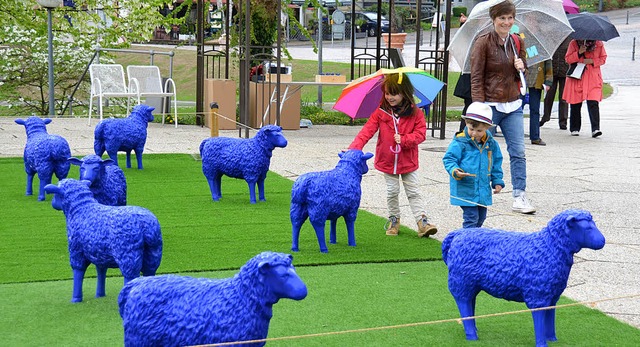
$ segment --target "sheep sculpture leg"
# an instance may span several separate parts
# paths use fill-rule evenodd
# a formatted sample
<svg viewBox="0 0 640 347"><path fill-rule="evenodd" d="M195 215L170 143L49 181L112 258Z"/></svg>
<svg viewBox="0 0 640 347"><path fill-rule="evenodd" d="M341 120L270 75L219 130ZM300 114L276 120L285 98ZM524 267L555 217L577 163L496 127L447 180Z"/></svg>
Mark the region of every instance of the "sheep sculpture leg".
<svg viewBox="0 0 640 347"><path fill-rule="evenodd" d="M73 268L73 291L72 298L71 302L75 303L82 302L83 298L83 282L84 276L88 265L83 268Z"/></svg>
<svg viewBox="0 0 640 347"><path fill-rule="evenodd" d="M324 218L320 217L322 218L310 218L310 221L315 231L317 238L320 250L323 253L328 253L328 250L325 239L325 232L324 230L326 221L326 217Z"/></svg>
<svg viewBox="0 0 640 347"><path fill-rule="evenodd" d="M26 189L26 194L24 195L31 196L33 193L33 189L32 187L33 183L33 179L36 173L36 171L35 170L31 170L28 165L25 164L25 170L27 174Z"/></svg>
<svg viewBox="0 0 640 347"><path fill-rule="evenodd" d="M106 282L107 267L101 266L96 266L97 276L97 282L96 293L95 297L97 298L106 296L106 292L105 288Z"/></svg>
<svg viewBox="0 0 640 347"><path fill-rule="evenodd" d="M211 177L213 178L207 178L208 183L209 185L212 198L214 201L218 201L221 197L221 181L223 174L218 172L217 172Z"/></svg>
<svg viewBox="0 0 640 347"><path fill-rule="evenodd" d="M142 158L144 148L145 147L141 146L134 149L134 150L136 157L138 169L141 170L143 169ZM130 157L128 153L128 168L132 167L131 166L130 161Z"/></svg>
<svg viewBox="0 0 640 347"><path fill-rule="evenodd" d="M463 320L462 322L466 337L467 340L477 340L478 338L476 324L475 319L464 319L464 318L473 317L475 314L475 301L476 295L471 298L455 298L456 303L459 309L460 315Z"/></svg>

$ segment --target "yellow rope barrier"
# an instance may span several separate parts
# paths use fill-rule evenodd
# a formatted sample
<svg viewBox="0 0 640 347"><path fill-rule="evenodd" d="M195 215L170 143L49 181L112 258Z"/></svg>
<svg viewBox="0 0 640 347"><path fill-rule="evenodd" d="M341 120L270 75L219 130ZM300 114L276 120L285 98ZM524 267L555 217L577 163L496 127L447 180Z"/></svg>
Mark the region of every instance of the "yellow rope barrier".
<svg viewBox="0 0 640 347"><path fill-rule="evenodd" d="M630 295L611 298L607 298L593 301L587 301L551 306L541 308L529 309L481 315L463 318L454 318L431 321L411 323L387 326L345 330L339 331L291 336L286 336L262 339L239 341L191 346L194 347L227 346L244 344L268 342L318 337L338 335L365 332L382 330L403 328L437 324L455 322L460 324L465 320L488 318L516 314L525 313L583 305L587 305L593 307L598 303L609 301L640 297L640 293Z"/></svg>

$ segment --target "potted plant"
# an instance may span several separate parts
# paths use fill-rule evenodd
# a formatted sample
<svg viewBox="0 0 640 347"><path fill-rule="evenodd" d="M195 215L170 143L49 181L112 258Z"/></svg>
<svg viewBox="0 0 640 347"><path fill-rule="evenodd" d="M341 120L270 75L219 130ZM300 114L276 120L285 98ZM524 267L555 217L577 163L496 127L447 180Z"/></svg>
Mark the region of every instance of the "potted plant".
<svg viewBox="0 0 640 347"><path fill-rule="evenodd" d="M358 38L366 37L367 35L366 30L364 27L366 23L366 20L361 18L359 18L355 20L355 23L356 33L355 37Z"/></svg>

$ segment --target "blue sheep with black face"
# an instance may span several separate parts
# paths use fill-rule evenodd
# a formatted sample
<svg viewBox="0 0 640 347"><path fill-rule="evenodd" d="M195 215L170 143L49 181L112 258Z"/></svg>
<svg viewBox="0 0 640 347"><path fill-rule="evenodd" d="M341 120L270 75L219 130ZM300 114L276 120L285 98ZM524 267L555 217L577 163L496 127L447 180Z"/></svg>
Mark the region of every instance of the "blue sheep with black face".
<svg viewBox="0 0 640 347"><path fill-rule="evenodd" d="M58 135L48 134L46 127L52 120L48 118L43 119L35 116L24 119L16 119L15 122L25 127L27 138L23 156L25 169L27 175L26 194L29 196L33 194L32 185L34 176L37 174L40 182L39 188L38 201L45 201L45 194L44 187L51 182L54 173L59 180L67 177L70 165L67 160L71 155L69 144L64 138Z"/></svg>
<svg viewBox="0 0 640 347"><path fill-rule="evenodd" d="M119 311L123 321L125 346L175 346L200 345L263 339L267 337L270 320L272 316L272 306L283 298L302 300L307 296L307 288L292 264L292 256L288 254L269 252L263 252L249 260L234 277L222 279L194 278L185 276L169 275L138 278L126 284L118 297ZM264 346L264 342L249 344L252 346Z"/></svg>
<svg viewBox="0 0 640 347"><path fill-rule="evenodd" d="M122 206L126 205L127 184L125 176L123 172L112 159L102 160L98 155L87 155L81 159L73 158L69 158L69 162L80 167L80 180L86 180L91 182L90 187L95 199L101 204L113 206Z"/></svg>
<svg viewBox="0 0 640 347"><path fill-rule="evenodd" d="M126 167L131 169L131 152L134 151L136 156L138 169L143 169L142 156L147 137L147 131L148 123L154 120L152 112L155 108L142 104L134 106L131 113L127 118L119 119L103 119L96 127L94 131L94 148L95 154L101 157L106 150L109 157L118 165L117 154L120 151L126 152Z"/></svg>
<svg viewBox="0 0 640 347"><path fill-rule="evenodd" d="M90 182L71 179L63 179L56 185L49 184L45 188L46 192L53 194L52 205L55 209L64 211L66 222L70 264L73 271L73 289L72 302L81 302L83 298L82 288L85 271L90 264L95 264L97 272L97 282L96 297L105 297L105 281L108 268L119 268L124 278L125 284L143 274L145 276L154 276L161 262L163 244L160 225L155 215L147 209L137 206L107 206L96 201L89 187Z"/></svg>
<svg viewBox="0 0 640 347"><path fill-rule="evenodd" d="M491 229L479 228L459 229L446 236L442 244L442 255L449 271L448 287L457 304L462 318L474 316L476 297L481 290L495 297L518 302L524 302L531 309L555 306L566 286L573 261L573 255L583 248L598 250L605 246L605 238L595 224L590 213L582 210L566 210L555 216L541 231L530 233L513 232ZM547 346L547 341L556 341L555 322L555 309L532 311L536 342L536 346ZM475 319L463 320L467 340L478 340Z"/></svg>
<svg viewBox="0 0 640 347"><path fill-rule="evenodd" d="M253 205L257 202L255 188L257 183L260 201L265 201L264 182L269 169L272 152L276 147L285 148L288 142L282 133L282 128L274 125L268 125L261 128L252 139L241 139L222 137L214 137L203 140L199 147L202 160L202 171L209 184L212 199L217 202L222 197L221 188L221 180L223 175L234 178L243 179L247 182L250 194L250 201Z"/></svg>
<svg viewBox="0 0 640 347"><path fill-rule="evenodd" d="M330 243L336 244L336 224L338 218L343 217L347 228L349 246L356 246L354 225L356 220L361 198L361 185L362 176L368 172L367 160L373 157L373 153L364 153L360 150L353 149L339 154L340 160L334 169L327 171L306 173L300 176L293 184L291 196L290 218L292 225L292 250L297 252L299 248L299 235L301 227L308 218L313 226L319 243L320 251L324 253L329 252L326 245L324 228L327 220L331 220Z"/></svg>

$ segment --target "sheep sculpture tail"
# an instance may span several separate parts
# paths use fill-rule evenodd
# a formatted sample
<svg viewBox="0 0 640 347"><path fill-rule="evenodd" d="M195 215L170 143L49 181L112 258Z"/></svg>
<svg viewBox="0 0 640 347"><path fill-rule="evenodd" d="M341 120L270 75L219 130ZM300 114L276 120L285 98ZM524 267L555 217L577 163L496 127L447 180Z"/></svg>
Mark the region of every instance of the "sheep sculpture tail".
<svg viewBox="0 0 640 347"><path fill-rule="evenodd" d="M106 150L104 139L104 123L101 122L97 124L97 125L94 132L94 150L95 154L101 157L104 153Z"/></svg>
<svg viewBox="0 0 640 347"><path fill-rule="evenodd" d="M160 265L162 254L163 244L160 225L157 219L140 220L142 230L144 230L143 239L144 244L143 261L141 271L144 276L155 276L157 270Z"/></svg>
<svg viewBox="0 0 640 347"><path fill-rule="evenodd" d="M455 237L460 231L459 232L460 229L454 231L449 233L442 242L442 258L444 263L447 264L447 258L450 247Z"/></svg>

